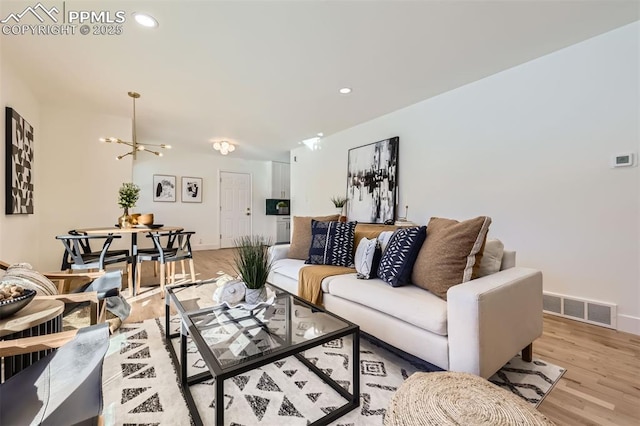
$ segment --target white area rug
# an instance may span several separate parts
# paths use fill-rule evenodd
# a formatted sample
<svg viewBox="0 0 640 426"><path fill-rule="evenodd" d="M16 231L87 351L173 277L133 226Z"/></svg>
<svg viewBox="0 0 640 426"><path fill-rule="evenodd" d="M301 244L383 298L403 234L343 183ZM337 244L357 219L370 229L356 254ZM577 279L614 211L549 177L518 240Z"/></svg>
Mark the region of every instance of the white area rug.
<svg viewBox="0 0 640 426"><path fill-rule="evenodd" d="M164 343L162 326L160 320L148 320L141 323L123 325L113 338L104 364L104 412L106 425L187 425L192 421L177 381L176 372ZM225 425L306 425L346 402L340 396L294 357L290 357L225 381ZM337 421L333 425L381 425L391 396L407 377L416 371L432 371L432 366L398 356L388 350L362 338L360 352L361 405ZM489 380L512 391L536 407L563 374L564 369L539 360L527 364L516 357ZM347 337L306 352L305 356L344 387L349 387L351 378L351 339ZM213 380L190 387L204 424L213 426ZM206 367L194 347L189 345L188 375L204 371Z"/></svg>

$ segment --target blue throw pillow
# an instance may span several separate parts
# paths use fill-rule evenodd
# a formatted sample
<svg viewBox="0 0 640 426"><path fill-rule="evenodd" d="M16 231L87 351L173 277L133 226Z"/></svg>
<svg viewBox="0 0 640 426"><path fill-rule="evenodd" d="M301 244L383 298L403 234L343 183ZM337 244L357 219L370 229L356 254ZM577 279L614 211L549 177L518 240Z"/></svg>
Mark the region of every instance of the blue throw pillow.
<svg viewBox="0 0 640 426"><path fill-rule="evenodd" d="M378 270L378 277L392 286L397 287L411 282L411 275L413 267L421 247L426 238L426 225L420 227L402 228L395 231L388 244L382 256Z"/></svg>
<svg viewBox="0 0 640 426"><path fill-rule="evenodd" d="M351 267L353 266L353 251L355 228L356 222L350 222L346 223L338 222L323 222L312 220L311 228L312 236L311 245L309 251L309 256L305 263L308 264L329 265Z"/></svg>

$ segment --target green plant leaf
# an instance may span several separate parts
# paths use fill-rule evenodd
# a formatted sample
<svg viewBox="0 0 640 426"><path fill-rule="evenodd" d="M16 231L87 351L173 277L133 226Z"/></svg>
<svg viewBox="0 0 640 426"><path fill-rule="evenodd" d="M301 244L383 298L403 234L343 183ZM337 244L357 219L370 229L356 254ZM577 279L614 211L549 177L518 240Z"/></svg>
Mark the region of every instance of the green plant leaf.
<svg viewBox="0 0 640 426"><path fill-rule="evenodd" d="M235 267L236 273L241 277L248 289L259 289L265 284L272 265L268 253L268 249L271 243L268 239L261 236L244 236L235 240L236 251L234 255Z"/></svg>

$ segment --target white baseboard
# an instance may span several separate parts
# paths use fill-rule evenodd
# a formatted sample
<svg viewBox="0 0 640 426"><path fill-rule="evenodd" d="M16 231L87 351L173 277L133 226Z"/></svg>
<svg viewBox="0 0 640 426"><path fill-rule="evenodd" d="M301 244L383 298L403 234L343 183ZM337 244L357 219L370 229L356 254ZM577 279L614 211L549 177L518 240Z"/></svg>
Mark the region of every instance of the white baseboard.
<svg viewBox="0 0 640 426"><path fill-rule="evenodd" d="M628 315L618 314L617 319L617 330L637 335L640 335L640 318Z"/></svg>
<svg viewBox="0 0 640 426"><path fill-rule="evenodd" d="M219 249L220 248L219 244L203 244L193 245L192 243L192 250L195 251L208 250L212 250Z"/></svg>

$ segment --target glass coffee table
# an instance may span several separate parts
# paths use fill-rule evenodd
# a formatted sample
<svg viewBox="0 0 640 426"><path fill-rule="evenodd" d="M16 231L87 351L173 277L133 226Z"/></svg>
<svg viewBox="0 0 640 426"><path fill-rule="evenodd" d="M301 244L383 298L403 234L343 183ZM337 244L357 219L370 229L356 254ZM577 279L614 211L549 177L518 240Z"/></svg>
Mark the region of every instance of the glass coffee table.
<svg viewBox="0 0 640 426"><path fill-rule="evenodd" d="M174 286L166 289L165 321L167 345L174 362L178 366L180 381L193 420L198 425L203 424L189 387L214 378L215 425L224 425L225 408L223 402L225 381L238 375L288 357L293 356L345 399L346 403L310 424L315 425L326 425L359 406L359 339L360 331L357 325L326 311L274 286L267 286L274 303L249 310L239 307L216 306L212 299L216 284L216 279ZM351 393L304 357L303 352L348 335L353 339L351 366ZM191 376L187 376L187 345L189 337L193 341L208 370ZM171 306L175 307L180 319L180 332L170 333L170 314ZM174 349L171 339L180 338L179 353ZM312 327L302 326L313 323Z"/></svg>

